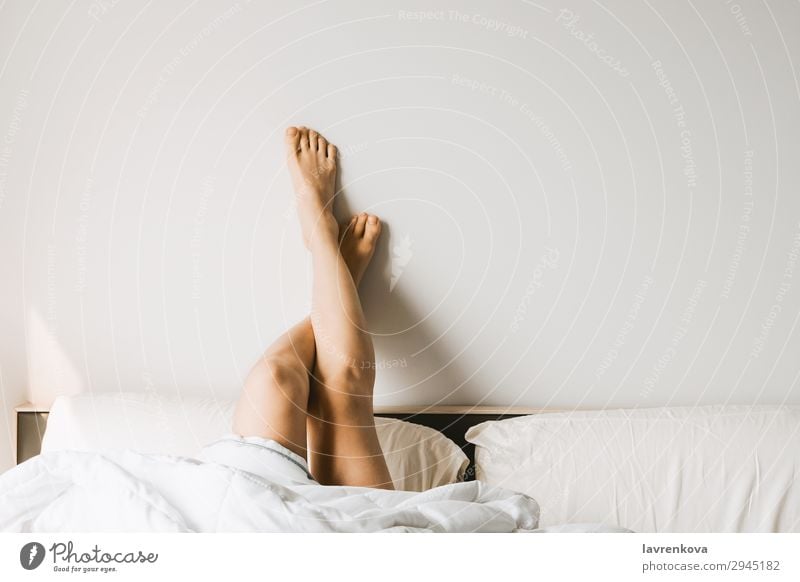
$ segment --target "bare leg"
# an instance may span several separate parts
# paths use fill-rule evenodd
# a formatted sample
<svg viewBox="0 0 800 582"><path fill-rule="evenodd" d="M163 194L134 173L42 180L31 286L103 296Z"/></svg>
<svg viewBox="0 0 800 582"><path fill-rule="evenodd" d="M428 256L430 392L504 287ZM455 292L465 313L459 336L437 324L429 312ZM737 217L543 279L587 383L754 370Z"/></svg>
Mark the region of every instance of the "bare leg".
<svg viewBox="0 0 800 582"><path fill-rule="evenodd" d="M314 364L315 344L310 319L306 318L288 331L270 346L249 373L235 410L233 425L233 432L248 436L259 436L273 440L305 458L307 444L306 421L309 392L309 381L308 374Z"/></svg>
<svg viewBox="0 0 800 582"><path fill-rule="evenodd" d="M338 363L356 367L349 385L342 387L333 381L327 380L318 364L311 378L308 424L310 458L315 477L325 483L370 486L391 488L391 481L375 431L372 400L372 389L375 377L374 358L371 350L367 355L352 357L354 361ZM380 222L369 215L363 214L353 218L348 225L343 225L340 249L356 288L373 254L380 232ZM363 320L358 326L363 330Z"/></svg>
<svg viewBox="0 0 800 582"><path fill-rule="evenodd" d="M311 322L316 343L316 356L313 377L313 396L310 401L308 429L312 473L321 483L392 488L391 478L377 438L373 417L374 353L371 337L368 333L355 282L339 247L339 230L331 211L336 170L336 149L314 131L303 128L289 128L286 135L290 169L298 201L298 212L306 243L312 254L313 273ZM381 228L376 216L362 215L351 225L353 232L349 239L346 232L341 244L368 250L370 257Z"/></svg>
<svg viewBox="0 0 800 582"><path fill-rule="evenodd" d="M318 382L309 376L313 371L316 350L311 318L307 317L276 340L256 363L249 374L235 411L233 431L239 434L273 439L302 456L306 457L307 425L306 413L309 403L309 381L314 382L315 392L322 388ZM372 256L380 228L379 223L373 225L367 224L368 214L353 216L349 223L342 225L339 245L343 258L357 286ZM320 421L312 417L308 422L310 432L314 433Z"/></svg>
<svg viewBox="0 0 800 582"><path fill-rule="evenodd" d="M307 412L310 388L309 376L314 366L316 343L310 317L296 325L272 344L250 371L234 412L233 431L246 436L259 436L274 440L297 454L306 457L307 439ZM335 162L331 162L329 167L334 169L333 176L324 167L314 168L303 176L303 188L295 187L306 244L310 244L311 235L319 224L323 231L338 229L330 211L333 193L333 181L335 177ZM292 150L289 155L291 162L304 151L306 156L309 151L308 135L306 131L303 146L296 140L296 151ZM329 196L324 202L318 197L317 192L325 192ZM318 205L322 206L323 212L313 212ZM327 145L323 154L327 159ZM335 157L335 147L330 152Z"/></svg>

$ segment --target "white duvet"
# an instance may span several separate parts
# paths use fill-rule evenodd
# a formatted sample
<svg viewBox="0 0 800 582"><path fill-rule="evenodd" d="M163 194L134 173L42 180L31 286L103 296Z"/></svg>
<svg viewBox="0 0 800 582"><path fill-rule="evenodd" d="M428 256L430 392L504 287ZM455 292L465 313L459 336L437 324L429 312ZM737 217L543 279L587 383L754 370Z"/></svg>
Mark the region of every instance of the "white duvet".
<svg viewBox="0 0 800 582"><path fill-rule="evenodd" d="M98 531L153 532L372 532L383 531L506 532L536 529L540 509L533 498L474 481L443 486L421 493L362 488L288 484L218 463L174 456L144 454L128 451L101 454L72 451L44 453L0 476L0 530L18 532Z"/></svg>

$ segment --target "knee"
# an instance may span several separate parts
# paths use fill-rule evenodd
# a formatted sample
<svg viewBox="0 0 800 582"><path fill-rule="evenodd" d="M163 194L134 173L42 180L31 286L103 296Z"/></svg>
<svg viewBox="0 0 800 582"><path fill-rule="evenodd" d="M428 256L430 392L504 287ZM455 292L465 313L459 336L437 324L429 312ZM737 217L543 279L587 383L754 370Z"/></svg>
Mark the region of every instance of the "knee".
<svg viewBox="0 0 800 582"><path fill-rule="evenodd" d="M344 387L355 388L361 387L371 389L374 384L376 376L374 366L370 365L361 366L356 364L351 363L328 371L325 378L327 384Z"/></svg>
<svg viewBox="0 0 800 582"><path fill-rule="evenodd" d="M297 363L288 361L284 358L266 356L259 361L251 371L246 382L246 387L249 392L258 391L268 397L278 396L297 404L303 404L307 402L309 393L307 374Z"/></svg>

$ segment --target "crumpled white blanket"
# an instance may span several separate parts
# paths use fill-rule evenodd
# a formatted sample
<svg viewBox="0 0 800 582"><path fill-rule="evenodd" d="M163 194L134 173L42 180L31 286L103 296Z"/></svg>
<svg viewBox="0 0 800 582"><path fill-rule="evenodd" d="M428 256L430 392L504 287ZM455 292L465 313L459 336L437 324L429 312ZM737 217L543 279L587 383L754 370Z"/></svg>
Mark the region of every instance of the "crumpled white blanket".
<svg viewBox="0 0 800 582"><path fill-rule="evenodd" d="M540 510L535 500L525 495L490 486L476 481L448 485L420 493L285 482L212 461L125 451L105 454L69 451L42 454L0 475L0 530L13 532L110 531L133 532L385 532L397 531L468 532L507 532L536 529Z"/></svg>

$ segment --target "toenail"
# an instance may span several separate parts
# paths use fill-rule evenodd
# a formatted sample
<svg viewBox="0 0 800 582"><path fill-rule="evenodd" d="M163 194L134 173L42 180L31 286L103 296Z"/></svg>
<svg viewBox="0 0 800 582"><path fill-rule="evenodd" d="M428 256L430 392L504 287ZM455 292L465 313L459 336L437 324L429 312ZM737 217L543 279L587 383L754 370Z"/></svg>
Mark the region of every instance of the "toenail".
<svg viewBox="0 0 800 582"><path fill-rule="evenodd" d="M375 216L369 216L368 218L368 222L371 224L377 224L378 220L379 219Z"/></svg>
<svg viewBox="0 0 800 582"><path fill-rule="evenodd" d="M289 127L288 129L287 127L286 133L291 136L296 135L297 133L297 129L294 127Z"/></svg>

